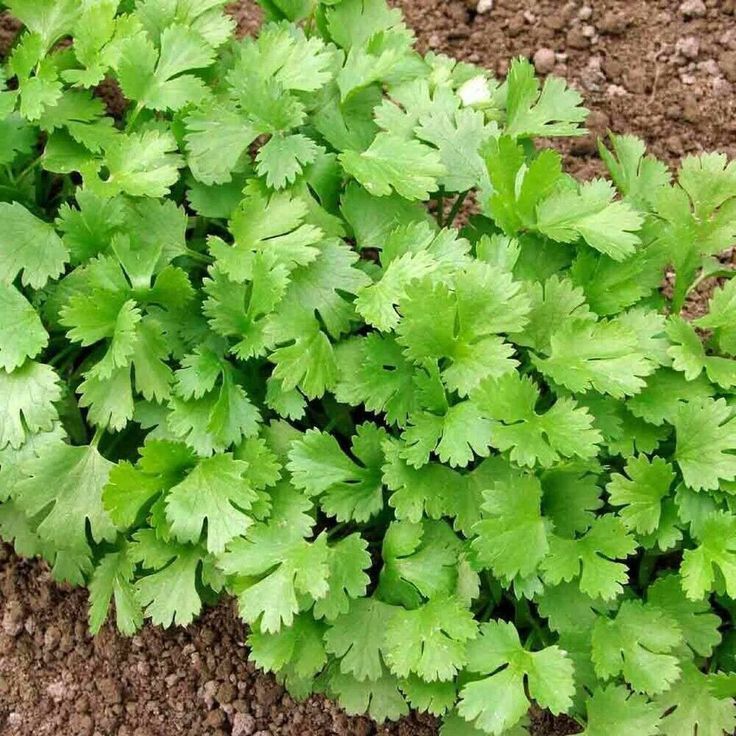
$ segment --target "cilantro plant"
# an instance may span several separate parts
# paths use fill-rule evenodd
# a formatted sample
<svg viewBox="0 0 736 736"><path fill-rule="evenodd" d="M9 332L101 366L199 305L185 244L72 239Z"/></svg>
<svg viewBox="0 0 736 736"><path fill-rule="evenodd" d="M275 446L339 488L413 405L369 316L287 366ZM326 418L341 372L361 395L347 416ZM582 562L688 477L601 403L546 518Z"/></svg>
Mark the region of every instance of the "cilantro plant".
<svg viewBox="0 0 736 736"><path fill-rule="evenodd" d="M25 26L0 73L0 532L23 555L45 557L57 579L89 585L91 630L98 631L110 612L128 635L144 623L187 625L222 593L237 596L253 660L301 697L317 690L337 698L347 711L392 720L415 708L442 716L444 736L523 734L530 703L580 719L588 736L718 736L735 728L736 654L736 283L715 257L736 239L736 165L716 153L687 158L674 176L633 137L615 136L600 150L611 178L580 182L564 173L560 154L535 139L581 135L586 114L578 94L556 78L538 82L528 61L517 59L501 83L481 69L432 53L420 56L399 13L378 0L263 0L270 19L258 38L236 41L221 0L5 0ZM706 314L690 322L681 316L688 295L700 280L721 277ZM120 91L127 105L118 117L108 112L100 89ZM469 194L481 211L459 231L456 218Z"/></svg>

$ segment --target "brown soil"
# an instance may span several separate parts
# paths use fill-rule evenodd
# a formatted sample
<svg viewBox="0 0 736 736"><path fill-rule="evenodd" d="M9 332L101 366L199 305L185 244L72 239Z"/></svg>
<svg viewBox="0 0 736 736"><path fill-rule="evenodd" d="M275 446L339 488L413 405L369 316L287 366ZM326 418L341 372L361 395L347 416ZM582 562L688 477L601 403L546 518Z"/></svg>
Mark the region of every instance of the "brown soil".
<svg viewBox="0 0 736 736"><path fill-rule="evenodd" d="M347 718L336 706L316 697L298 705L269 677L256 673L247 660L243 629L229 601L206 613L197 624L185 630L165 631L148 627L132 639L123 639L108 627L94 640L86 633L86 597L84 592L54 585L44 564L21 561L0 545L0 736L278 736L307 736L389 734L421 736L437 733L432 719L414 716L384 729L362 718ZM534 57L540 49L550 49L536 56L541 68L545 61L582 91L593 113L590 122L594 135L610 130L635 133L646 139L655 153L674 164L685 153L716 149L736 157L736 0L593 0L563 3L553 0L496 0L488 13L476 13L477 0L405 0L393 3L402 7L422 46L484 65L503 75L509 59L518 54ZM568 163L579 175L593 175L601 171L592 135L567 146ZM532 730L536 736L558 736L576 731L573 723L537 713ZM261 14L250 0L230 6L243 34L256 28ZM0 15L0 54L13 36L14 26Z"/></svg>

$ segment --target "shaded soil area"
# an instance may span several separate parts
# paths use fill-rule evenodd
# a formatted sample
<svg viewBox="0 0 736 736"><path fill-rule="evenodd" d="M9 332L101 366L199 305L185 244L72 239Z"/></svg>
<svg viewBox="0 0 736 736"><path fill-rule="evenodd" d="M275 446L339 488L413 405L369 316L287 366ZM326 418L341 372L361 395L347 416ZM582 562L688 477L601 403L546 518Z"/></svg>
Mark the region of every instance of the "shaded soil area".
<svg viewBox="0 0 736 736"><path fill-rule="evenodd" d="M272 678L257 673L247 659L243 627L229 601L206 613L197 624L185 630L164 631L149 627L131 639L121 638L109 627L93 640L86 632L86 593L54 585L44 564L22 561L0 545L0 736L280 736L307 736L391 734L402 736L428 736L437 732L433 719L416 716L386 727L377 727L365 718L348 718L335 705L316 697L296 704ZM510 58L521 54L533 59L540 73L553 72L566 78L582 92L591 110L591 135L565 146L569 166L580 175L592 176L601 171L594 140L608 129L642 135L655 153L674 164L685 153L716 149L736 158L736 0L592 0L566 3L553 0L405 0L393 3L403 8L423 50L430 48L484 65L503 76ZM538 713L533 727L534 736L560 736L576 731L573 723ZM230 6L243 34L258 27L260 12L251 0ZM16 27L5 17L0 17L0 54L11 40Z"/></svg>

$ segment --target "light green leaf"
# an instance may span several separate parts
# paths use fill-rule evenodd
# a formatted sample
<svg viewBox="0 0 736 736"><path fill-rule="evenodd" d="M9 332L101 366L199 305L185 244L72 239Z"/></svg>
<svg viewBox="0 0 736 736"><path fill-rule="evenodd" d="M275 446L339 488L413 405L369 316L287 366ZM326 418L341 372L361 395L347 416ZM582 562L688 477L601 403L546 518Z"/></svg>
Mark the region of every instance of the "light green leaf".
<svg viewBox="0 0 736 736"><path fill-rule="evenodd" d="M63 271L69 255L65 246L50 224L44 222L33 215L19 203L0 202L0 281L11 284L20 273L23 285L38 288L43 287L49 279L57 278Z"/></svg>
<svg viewBox="0 0 736 736"><path fill-rule="evenodd" d="M3 316L3 321L0 325L0 368L9 372L21 366L27 358L34 358L46 345L48 341L48 336L37 313L28 301L14 286L0 282L0 312Z"/></svg>

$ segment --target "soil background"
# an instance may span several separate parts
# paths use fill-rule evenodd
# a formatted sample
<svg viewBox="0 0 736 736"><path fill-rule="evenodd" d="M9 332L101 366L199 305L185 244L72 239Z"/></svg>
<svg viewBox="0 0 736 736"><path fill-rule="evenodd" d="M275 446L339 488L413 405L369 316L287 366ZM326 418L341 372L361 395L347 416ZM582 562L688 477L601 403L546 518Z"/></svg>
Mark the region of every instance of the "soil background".
<svg viewBox="0 0 736 736"><path fill-rule="evenodd" d="M19 560L8 548L0 546L0 736L367 736L371 735L432 736L438 732L432 718L414 715L398 723L378 727L366 719L346 717L336 706L317 697L296 704L271 677L259 674L247 660L244 630L229 600L204 614L198 623L186 629L164 631L149 626L132 639L121 638L108 626L94 639L87 634L86 593L55 585L43 563ZM717 149L736 157L736 0L583 0L565 3L558 0L401 0L393 3L402 7L422 49L435 49L487 67L502 77L514 55L531 57L540 73L560 74L582 92L592 113L589 122L591 133L564 148L569 168L584 177L602 172L594 141L609 129L643 136L653 152L674 165L685 154ZM559 736L577 731L574 723L540 713L533 715L533 736ZM252 0L230 6L242 34L258 27L260 11ZM12 39L16 26L0 15L0 49Z"/></svg>

